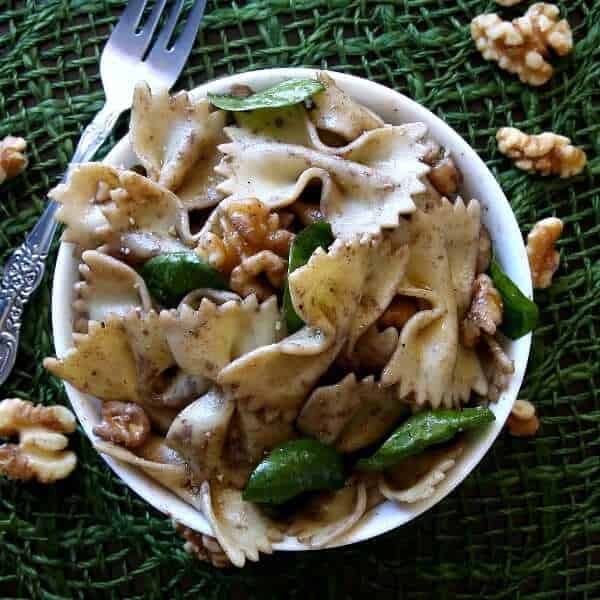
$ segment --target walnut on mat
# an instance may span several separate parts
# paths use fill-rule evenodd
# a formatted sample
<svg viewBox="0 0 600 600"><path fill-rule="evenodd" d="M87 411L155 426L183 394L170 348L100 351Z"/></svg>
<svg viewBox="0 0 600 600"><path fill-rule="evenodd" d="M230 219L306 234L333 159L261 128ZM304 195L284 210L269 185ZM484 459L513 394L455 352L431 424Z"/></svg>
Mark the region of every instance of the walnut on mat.
<svg viewBox="0 0 600 600"><path fill-rule="evenodd" d="M544 176L553 174L565 178L576 175L582 171L586 164L587 157L584 151L572 145L569 138L549 132L536 135L530 135L512 127L503 127L498 130L496 137L500 152L514 159L516 167L529 172L537 172Z"/></svg>
<svg viewBox="0 0 600 600"><path fill-rule="evenodd" d="M517 437L531 437L536 433L540 425L534 405L530 401L518 399L514 404L506 424L510 434Z"/></svg>
<svg viewBox="0 0 600 600"><path fill-rule="evenodd" d="M67 408L60 406L43 406L19 399L5 399L0 402L0 436L12 437L19 436L19 444L0 444L0 473L11 479L28 481L34 479L42 483L51 483L67 477L74 469L77 463L76 455L71 451L65 450L69 439L63 434L72 433L76 427L75 417Z"/></svg>
<svg viewBox="0 0 600 600"><path fill-rule="evenodd" d="M19 137L7 136L0 141L0 185L7 179L14 177L22 172L26 168L28 161L24 153L27 146L25 139Z"/></svg>
<svg viewBox="0 0 600 600"><path fill-rule="evenodd" d="M566 19L558 20L559 10L556 5L544 3L534 3L524 15L512 21L504 21L495 13L479 15L471 21L471 35L484 59L497 62L501 68L518 75L522 82L535 86L543 85L553 76L553 67L547 60L551 49L560 56L568 54L573 47L572 32Z"/></svg>
<svg viewBox="0 0 600 600"><path fill-rule="evenodd" d="M532 280L534 288L541 289L547 288L551 285L553 276L559 266L560 260L560 254L555 248L555 243L561 235L563 227L563 222L559 219L555 217L550 217L542 220L536 223L528 235L526 248L532 276Z"/></svg>

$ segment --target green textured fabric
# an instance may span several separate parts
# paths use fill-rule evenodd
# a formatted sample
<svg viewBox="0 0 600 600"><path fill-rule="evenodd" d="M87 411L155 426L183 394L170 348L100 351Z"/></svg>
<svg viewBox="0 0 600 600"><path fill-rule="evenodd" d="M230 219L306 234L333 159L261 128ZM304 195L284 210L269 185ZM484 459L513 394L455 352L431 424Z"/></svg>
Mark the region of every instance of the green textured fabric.
<svg viewBox="0 0 600 600"><path fill-rule="evenodd" d="M0 598L459 598L600 598L600 438L599 434L600 294L600 1L560 1L561 11L574 27L575 50L568 57L553 60L558 69L549 85L532 89L480 57L469 35L469 22L476 14L496 10L512 19L525 8L503 9L490 0L400 0L396 2L356 0L258 0L247 3L210 1L202 29L180 87L190 87L223 74L273 66L316 65L364 76L392 87L422 103L454 127L473 145L498 177L525 233L537 219L556 214L565 220L561 268L551 290L535 294L542 314L522 396L536 403L543 424L537 438L522 440L502 435L477 470L453 494L418 520L384 537L344 549L299 554L281 553L239 571L222 572L188 557L168 520L134 495L104 465L80 431L72 437L80 462L74 476L54 486L19 485L0 479ZM0 189L0 257L3 261L32 225L44 204L46 191L57 181L71 154L79 132L101 106L103 96L97 67L101 48L123 4L115 0L0 0L0 134L24 135L29 143L30 169ZM494 133L503 125L514 125L531 132L553 131L569 136L589 154L587 171L574 179L542 178L520 172L497 151ZM67 403L62 384L44 372L40 360L53 352L49 318L49 277L28 307L16 369L1 393L47 403Z"/></svg>

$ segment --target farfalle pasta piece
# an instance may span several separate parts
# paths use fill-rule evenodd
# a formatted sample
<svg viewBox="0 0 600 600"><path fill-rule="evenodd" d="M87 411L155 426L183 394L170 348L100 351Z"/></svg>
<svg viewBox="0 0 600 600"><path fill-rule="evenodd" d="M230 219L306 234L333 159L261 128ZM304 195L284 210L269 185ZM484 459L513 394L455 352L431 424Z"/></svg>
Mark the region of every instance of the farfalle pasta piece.
<svg viewBox="0 0 600 600"><path fill-rule="evenodd" d="M120 188L110 191L110 200L102 207L102 211L108 222L113 233L121 235L122 245L127 235L144 233L172 240L175 247L184 248L181 243L177 243L178 228L181 232L184 211L179 199L170 191L147 178L131 171L120 172L119 180Z"/></svg>
<svg viewBox="0 0 600 600"><path fill-rule="evenodd" d="M168 344L177 364L186 372L207 377L214 380L222 369L232 361L258 347L273 343L277 339L280 319L275 296L259 305L255 296L250 296L241 302L227 302L218 306L206 298L202 300L198 309L194 310L188 305L183 304L176 310L162 311L160 317L161 324Z"/></svg>
<svg viewBox="0 0 600 600"><path fill-rule="evenodd" d="M130 136L134 151L146 169L149 177L163 186L178 193L181 199L190 203L196 208L213 206L221 199L215 188L217 183L211 170L220 158L216 146L223 141L223 129L225 122L225 113L221 111L210 112L210 105L206 99L193 100L187 92L180 92L171 97L166 89L153 94L147 84L143 82L135 86L130 125Z"/></svg>
<svg viewBox="0 0 600 600"><path fill-rule="evenodd" d="M265 409L282 411L290 421L295 417L300 405L319 378L327 369L336 357L346 340L370 266L369 253L376 251L377 242L367 239L344 243L338 239L326 253L320 248L316 250L307 264L293 272L289 277L290 293L295 310L307 325L297 332L278 343L259 348L239 358L223 369L218 378L219 383L228 387L237 399L253 410Z"/></svg>
<svg viewBox="0 0 600 600"><path fill-rule="evenodd" d="M190 466L197 481L203 481L223 473L223 454L229 426L235 407L234 402L218 388L213 388L182 410L172 424L167 434L166 439L167 444L179 452Z"/></svg>
<svg viewBox="0 0 600 600"><path fill-rule="evenodd" d="M383 240L370 255L371 264L361 292L361 297L352 324L346 349L348 356L354 351L357 340L375 323L384 312L396 294L397 289L404 275L409 255L409 245L403 245L395 248L389 240Z"/></svg>
<svg viewBox="0 0 600 600"><path fill-rule="evenodd" d="M79 390L105 400L115 400L139 402L136 364L122 320L122 319L110 314L104 322L89 321L87 334L74 334L74 347L68 350L62 358L44 358L44 367L56 376L70 383Z"/></svg>
<svg viewBox="0 0 600 600"><path fill-rule="evenodd" d="M256 506L243 500L241 491L223 486L214 481L208 482L203 482L200 488L199 503L203 513L211 525L214 534L223 549L233 564L238 567L244 567L246 559L256 562L259 558L259 552L269 554L273 553L272 542L279 541L282 537Z"/></svg>
<svg viewBox="0 0 600 600"><path fill-rule="evenodd" d="M350 530L361 518L365 514L367 503L367 495L364 483L359 482L334 492L320 493L309 500L305 508L300 510L294 517L292 522L285 532L290 535L297 536L299 541L313 548L322 548L335 541Z"/></svg>
<svg viewBox="0 0 600 600"><path fill-rule="evenodd" d="M173 449L166 445L164 438L151 434L148 439L142 446L135 449L135 453L132 451L110 442L95 440L93 445L99 452L124 463L138 468L169 490L175 493L190 504L194 504L194 499L189 487L189 476L188 469L182 457Z"/></svg>
<svg viewBox="0 0 600 600"><path fill-rule="evenodd" d="M154 393L146 402L153 405L166 408L180 409L206 393L211 383L208 379L199 375L193 375L181 370L180 369L159 393Z"/></svg>
<svg viewBox="0 0 600 600"><path fill-rule="evenodd" d="M141 276L133 269L119 260L97 251L89 250L82 253L82 262L79 266L79 270L82 280L74 285L77 296L74 306L78 313L93 321L103 321L109 314L122 315L137 307L146 311L151 309L152 301L146 285Z"/></svg>
<svg viewBox="0 0 600 600"><path fill-rule="evenodd" d="M384 387L375 382L373 375L357 382L356 374L352 373L336 384L317 388L304 404L297 420L297 425L302 432L317 438L324 443L332 445L342 452L352 452L376 442L383 435L390 430L401 415L408 412L409 408L398 399L396 391L393 387Z"/></svg>
<svg viewBox="0 0 600 600"><path fill-rule="evenodd" d="M379 240L374 240L366 237L345 243L337 239L326 252L319 247L312 255L307 264L291 273L288 279L291 298L296 312L309 326L322 332L331 345L335 339L346 335L356 315L366 281L373 276L372 272L374 260L374 255L378 255L382 245Z"/></svg>
<svg viewBox="0 0 600 600"><path fill-rule="evenodd" d="M251 135L280 143L298 145L321 150L321 145L315 127L309 119L305 108L301 103L286 107L262 109L234 113L237 126L244 129Z"/></svg>
<svg viewBox="0 0 600 600"><path fill-rule="evenodd" d="M299 146L277 143L254 137L239 128L227 128L226 132L233 141L220 147L225 156L217 170L227 178L219 188L226 194L234 198L255 197L272 209L291 205L311 181L321 181L321 212L330 223L336 237L348 239L357 234L378 234L382 228L398 226L398 216L414 211L412 196L423 192L426 188L420 179L430 168L419 160L426 150L420 142L426 131L421 123L375 130L357 140L347 154L351 161ZM362 159L368 164L361 164L353 159Z"/></svg>
<svg viewBox="0 0 600 600"><path fill-rule="evenodd" d="M312 99L314 106L309 112L311 120L318 129L334 134L347 141L352 141L365 131L383 127L385 123L377 114L358 103L340 89L335 83L334 79L322 71L317 77L325 87L325 90L314 95Z"/></svg>
<svg viewBox="0 0 600 600"><path fill-rule="evenodd" d="M153 310L146 312L135 309L127 313L124 318L123 323L136 364L139 395L145 406L150 407L172 409L181 408L207 391L210 383L201 376L178 371L175 375L171 375L171 368L175 366L176 362L167 342L158 313Z"/></svg>
<svg viewBox="0 0 600 600"><path fill-rule="evenodd" d="M481 209L478 201L473 199L466 206L460 196L453 204L444 198L435 213L443 231L453 285L455 291L458 316L462 318L470 306L472 291L476 273L479 247Z"/></svg>
<svg viewBox="0 0 600 600"><path fill-rule="evenodd" d="M398 391L401 398L413 393L417 405L428 404L435 408L442 406L454 406L468 399L471 388L484 395L487 391L486 381L475 353L459 346L458 327L458 314L467 308L477 261L479 229L479 204L474 200L466 207L459 199L454 206L445 201L430 213L417 212L412 216L411 225L413 237L405 281L398 290L400 294L422 300L430 305L430 309L417 312L402 328L397 349L382 373L382 382L387 385L398 383Z"/></svg>
<svg viewBox="0 0 600 600"><path fill-rule="evenodd" d="M11 479L27 481L33 479L45 484L53 483L70 475L77 463L77 457L73 452L66 450L68 439L64 434L72 433L76 427L75 417L67 408L60 406L47 406L35 405L28 401L14 398L2 400L0 404L0 436L10 437L19 435L19 444L0 444L0 473Z"/></svg>
<svg viewBox="0 0 600 600"><path fill-rule="evenodd" d="M63 241L76 243L85 249L95 248L107 240L110 233L110 226L102 211L102 207L109 198L108 191L119 187L119 172L114 168L104 164L91 162L72 166L69 171L66 182L61 183L49 192L49 197L61 204L55 217L58 222L67 225L62 237Z"/></svg>
<svg viewBox="0 0 600 600"><path fill-rule="evenodd" d="M256 466L270 450L295 436L295 430L292 424L275 411L252 411L239 402L236 407L236 413L233 420L233 426L229 433L228 446L228 463L230 467L230 475L234 472L238 475L240 487L245 485L247 477Z"/></svg>
<svg viewBox="0 0 600 600"><path fill-rule="evenodd" d="M389 361L397 346L398 342L398 330L394 327L388 327L380 331L377 325L371 325L359 339L354 348L354 351L347 357L351 365L358 369L368 372L375 372L379 373Z"/></svg>
<svg viewBox="0 0 600 600"><path fill-rule="evenodd" d="M444 480L448 471L454 467L457 459L462 453L464 447L461 440L450 448L434 449L429 449L419 454L405 458L401 462L379 475L378 484L379 491L386 499L404 503L415 503L431 497L435 492L436 486Z"/></svg>
<svg viewBox="0 0 600 600"><path fill-rule="evenodd" d="M301 432L314 437L326 444L332 445L363 402L359 389L360 384L357 382L355 374L351 373L338 383L333 385L321 387L314 390L304 405L297 419L297 425Z"/></svg>

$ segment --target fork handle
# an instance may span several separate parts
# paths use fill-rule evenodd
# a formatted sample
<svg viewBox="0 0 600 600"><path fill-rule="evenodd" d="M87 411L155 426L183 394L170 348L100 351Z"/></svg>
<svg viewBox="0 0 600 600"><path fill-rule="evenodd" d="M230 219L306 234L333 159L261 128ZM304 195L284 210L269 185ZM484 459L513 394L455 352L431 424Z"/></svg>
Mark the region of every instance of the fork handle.
<svg viewBox="0 0 600 600"><path fill-rule="evenodd" d="M25 240L11 255L5 265L0 282L0 385L5 381L13 368L16 357L24 305L42 281L47 257L57 226L54 217L59 205L53 200L49 200L45 210L36 224ZM105 104L85 129L78 143L70 165L90 160L111 132L122 110ZM60 182L66 181L67 171Z"/></svg>

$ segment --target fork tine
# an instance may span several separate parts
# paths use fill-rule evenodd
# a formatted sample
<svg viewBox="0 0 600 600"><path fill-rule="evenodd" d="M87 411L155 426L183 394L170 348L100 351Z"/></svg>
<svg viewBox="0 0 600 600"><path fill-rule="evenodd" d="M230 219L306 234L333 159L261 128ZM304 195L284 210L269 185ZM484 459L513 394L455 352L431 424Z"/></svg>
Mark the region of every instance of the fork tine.
<svg viewBox="0 0 600 600"><path fill-rule="evenodd" d="M186 24L183 30L172 46L173 60L179 60L183 63L187 58L196 38L197 32L205 10L206 0L196 0L188 16Z"/></svg>
<svg viewBox="0 0 600 600"><path fill-rule="evenodd" d="M161 30L153 46L153 50L157 48L166 49L167 44L174 30L183 7L184 0L176 0L176 1L171 10L167 21Z"/></svg>
<svg viewBox="0 0 600 600"><path fill-rule="evenodd" d="M194 42L198 28L204 12L206 0L196 0L188 16L187 21L182 32L175 43L171 45L171 49L166 48L177 21L174 15L178 16L181 10L182 0L174 7L167 23L161 31L145 62L149 69L161 72L165 76L171 78L173 84L184 66Z"/></svg>
<svg viewBox="0 0 600 600"><path fill-rule="evenodd" d="M135 30L140 21L145 7L147 3L147 0L129 0L125 9L113 30L113 34L112 35L120 33L129 33Z"/></svg>
<svg viewBox="0 0 600 600"><path fill-rule="evenodd" d="M142 29L138 36L138 42L140 45L142 54L146 51L151 41L154 32L157 26L166 4L168 0L157 0L157 1L150 15L144 24Z"/></svg>

